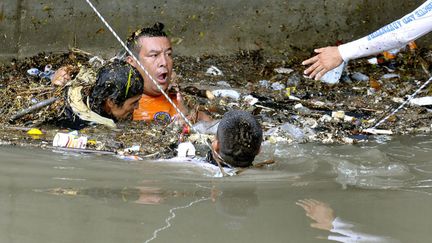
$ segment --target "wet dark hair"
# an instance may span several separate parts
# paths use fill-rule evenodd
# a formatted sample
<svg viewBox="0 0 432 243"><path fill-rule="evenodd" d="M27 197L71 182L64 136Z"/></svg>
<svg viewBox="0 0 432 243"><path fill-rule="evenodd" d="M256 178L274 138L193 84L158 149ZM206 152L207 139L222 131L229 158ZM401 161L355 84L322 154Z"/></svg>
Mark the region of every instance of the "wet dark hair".
<svg viewBox="0 0 432 243"><path fill-rule="evenodd" d="M138 30L131 34L128 38L126 42L127 47L128 47L135 56L138 57L139 55L140 50L141 46L138 40L139 40L140 37L167 37L167 34L163 31L164 27L164 23L157 22L152 26L154 27L145 27Z"/></svg>
<svg viewBox="0 0 432 243"><path fill-rule="evenodd" d="M236 167L247 167L251 165L255 157L259 152L263 136L262 128L256 119L249 112L238 110L226 112L219 124L216 137L219 143L219 154L226 163Z"/></svg>
<svg viewBox="0 0 432 243"><path fill-rule="evenodd" d="M106 113L104 109L104 103L111 98L116 105L122 106L125 101L130 98L143 93L144 87L144 82L139 72L131 65L123 61L116 60L102 67L98 72L96 84L92 90L89 98L91 111L92 110L102 116L110 118L115 118L111 115Z"/></svg>

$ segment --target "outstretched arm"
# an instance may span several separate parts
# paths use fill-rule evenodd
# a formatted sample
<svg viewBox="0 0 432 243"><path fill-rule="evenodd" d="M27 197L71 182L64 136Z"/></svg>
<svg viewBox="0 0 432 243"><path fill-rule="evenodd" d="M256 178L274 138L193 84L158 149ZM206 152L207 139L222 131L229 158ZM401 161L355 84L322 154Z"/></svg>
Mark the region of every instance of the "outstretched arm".
<svg viewBox="0 0 432 243"><path fill-rule="evenodd" d="M397 20L362 38L342 45L338 47L328 47L315 50L319 54L309 59L305 60L302 65L312 65L303 72L311 78L319 79L328 71L335 68L343 62L341 61L346 61L379 53L380 52L401 47L414 40L432 31L432 0L428 0L412 12Z"/></svg>

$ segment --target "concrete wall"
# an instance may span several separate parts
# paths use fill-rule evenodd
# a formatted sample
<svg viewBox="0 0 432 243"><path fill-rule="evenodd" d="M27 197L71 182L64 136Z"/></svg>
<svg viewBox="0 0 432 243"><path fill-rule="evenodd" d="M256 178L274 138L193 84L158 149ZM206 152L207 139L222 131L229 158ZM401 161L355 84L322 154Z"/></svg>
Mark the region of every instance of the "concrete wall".
<svg viewBox="0 0 432 243"><path fill-rule="evenodd" d="M167 31L174 41L175 53L183 55L224 54L232 53L239 49L251 49L262 48L268 53L289 53L298 49L307 49L328 44L333 44L338 40L347 41L364 35L397 18L412 10L424 0L219 0L215 1L201 0L178 1L174 0L130 0L126 1L114 0L91 0L97 8L123 39L134 30L140 27L151 25L156 21L165 23ZM71 46L107 56L118 50L120 46L84 0L1 0L0 5L0 59L20 58L42 52L64 52ZM426 37L423 42L429 45L431 37Z"/></svg>

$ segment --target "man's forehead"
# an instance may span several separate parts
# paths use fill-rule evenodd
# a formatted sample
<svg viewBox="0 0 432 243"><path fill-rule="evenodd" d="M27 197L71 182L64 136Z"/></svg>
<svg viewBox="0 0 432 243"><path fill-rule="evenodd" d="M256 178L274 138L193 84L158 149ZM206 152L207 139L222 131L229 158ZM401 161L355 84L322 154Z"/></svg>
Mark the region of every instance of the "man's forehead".
<svg viewBox="0 0 432 243"><path fill-rule="evenodd" d="M145 36L141 37L138 40L140 44L142 49L149 51L152 50L157 50L159 51L164 50L171 49L171 44L170 40L166 37L143 37Z"/></svg>

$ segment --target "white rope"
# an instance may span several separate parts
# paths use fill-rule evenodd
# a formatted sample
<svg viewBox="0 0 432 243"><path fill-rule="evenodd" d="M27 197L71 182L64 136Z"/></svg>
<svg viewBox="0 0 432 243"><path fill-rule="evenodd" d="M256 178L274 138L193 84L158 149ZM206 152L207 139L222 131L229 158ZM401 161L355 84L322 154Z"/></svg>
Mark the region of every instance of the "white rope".
<svg viewBox="0 0 432 243"><path fill-rule="evenodd" d="M162 227L157 229L153 232L153 236L149 239L144 242L145 243L147 243L157 238L158 233L170 227L171 225L170 221L176 217L175 211L179 209L183 209L188 208L192 206L197 203L212 199L209 197L207 198L202 198L194 201L184 206L175 207L170 209L170 211L169 211L171 215L166 219L165 218L166 225Z"/></svg>
<svg viewBox="0 0 432 243"><path fill-rule="evenodd" d="M118 41L125 49L130 56L135 60L142 69L144 72L151 80L174 108L179 115L183 118L186 123L195 133L200 134L192 125L191 123L175 104L158 83L154 79L149 73L147 70L137 58L126 45L116 33L103 17L89 0L86 0L86 1L101 20L114 36Z"/></svg>
<svg viewBox="0 0 432 243"><path fill-rule="evenodd" d="M427 81L416 91L410 96L409 96L407 100L405 101L397 108L392 112L377 123L371 128L375 129L376 128L384 122L390 117L392 116L405 106L408 103L424 88L432 81L432 77Z"/></svg>

